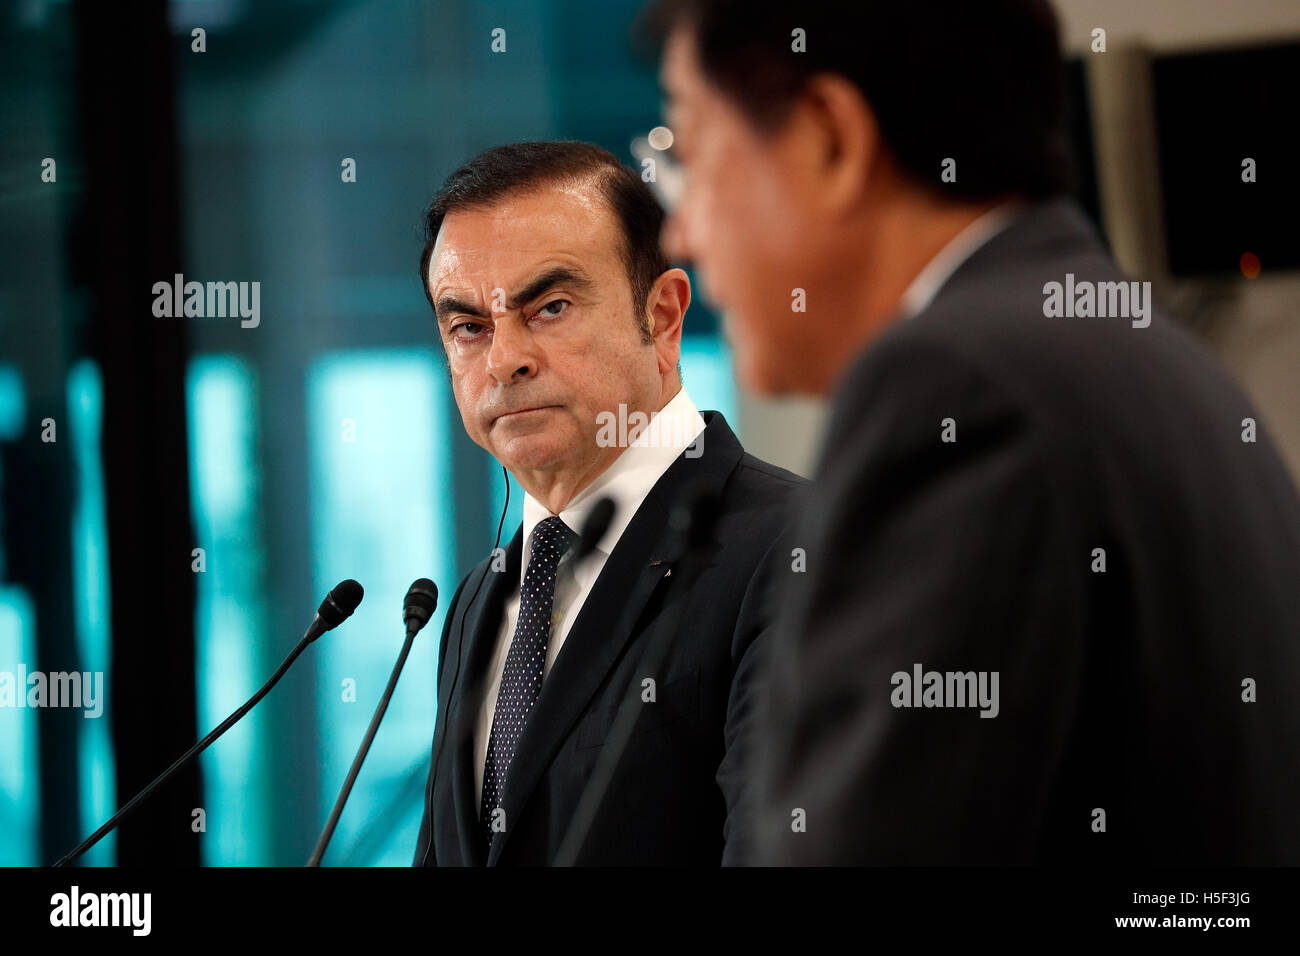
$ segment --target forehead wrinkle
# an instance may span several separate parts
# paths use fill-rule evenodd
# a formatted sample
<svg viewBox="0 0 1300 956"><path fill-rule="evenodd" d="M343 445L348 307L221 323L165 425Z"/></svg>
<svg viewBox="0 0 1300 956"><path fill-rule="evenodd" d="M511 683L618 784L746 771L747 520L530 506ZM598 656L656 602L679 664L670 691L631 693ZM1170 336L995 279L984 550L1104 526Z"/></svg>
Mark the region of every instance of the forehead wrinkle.
<svg viewBox="0 0 1300 956"><path fill-rule="evenodd" d="M522 272L531 277L539 277L548 269L567 269L573 274L564 280L585 291L595 290L598 285L587 264L589 259L599 256L604 245L600 231L614 228L617 248L622 249L623 241L615 213L610 207L596 176L554 181L546 185L524 186L505 195L495 202L465 206L448 214L448 219L463 213L485 214L492 231L519 226L522 219L540 217L547 221L565 218L565 200L595 215L599 225L578 231L578 239L591 248L559 249L548 245L544 237L525 234L526 243L514 242L511 246L524 246L526 251L537 250L538 261ZM431 291L440 277L444 285L455 276L468 296L449 288L433 297L436 303L440 295L448 295L462 302L479 299L473 283L466 274L469 270L466 255L455 248L444 249L447 223L445 219L430 255L426 281ZM518 204L536 200L544 200L557 194L562 198L559 208L543 208L521 216ZM488 254L501 251L502 245L499 240L487 243ZM508 301L511 308L517 307L517 293ZM520 283L511 283L521 292L528 290ZM622 265L621 254L615 257L618 264Z"/></svg>

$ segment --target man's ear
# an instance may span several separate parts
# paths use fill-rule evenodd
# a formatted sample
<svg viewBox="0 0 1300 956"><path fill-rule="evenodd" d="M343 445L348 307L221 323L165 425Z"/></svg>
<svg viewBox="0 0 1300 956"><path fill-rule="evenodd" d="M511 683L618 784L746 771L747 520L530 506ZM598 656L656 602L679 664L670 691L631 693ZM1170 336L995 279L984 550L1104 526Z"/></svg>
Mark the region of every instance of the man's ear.
<svg viewBox="0 0 1300 956"><path fill-rule="evenodd" d="M648 312L660 374L667 374L677 366L680 354L684 315L689 305L691 297L690 282L686 272L679 268L671 268L660 275L652 287L648 300Z"/></svg>
<svg viewBox="0 0 1300 956"><path fill-rule="evenodd" d="M823 215L836 216L857 206L881 157L881 143L878 120L872 107L855 84L839 76L825 74L812 77L794 107L791 116L796 141L801 143L805 153L799 165L805 168L816 185L816 204Z"/></svg>

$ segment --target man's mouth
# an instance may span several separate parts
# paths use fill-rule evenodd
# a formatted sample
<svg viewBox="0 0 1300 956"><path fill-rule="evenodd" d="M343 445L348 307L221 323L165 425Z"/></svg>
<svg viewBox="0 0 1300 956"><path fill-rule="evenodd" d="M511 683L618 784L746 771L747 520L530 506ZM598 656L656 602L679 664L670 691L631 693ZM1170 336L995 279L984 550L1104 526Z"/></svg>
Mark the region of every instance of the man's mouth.
<svg viewBox="0 0 1300 956"><path fill-rule="evenodd" d="M504 413L498 416L494 421L499 421L507 419L512 419L553 408L560 407L556 405L545 405L522 409Z"/></svg>

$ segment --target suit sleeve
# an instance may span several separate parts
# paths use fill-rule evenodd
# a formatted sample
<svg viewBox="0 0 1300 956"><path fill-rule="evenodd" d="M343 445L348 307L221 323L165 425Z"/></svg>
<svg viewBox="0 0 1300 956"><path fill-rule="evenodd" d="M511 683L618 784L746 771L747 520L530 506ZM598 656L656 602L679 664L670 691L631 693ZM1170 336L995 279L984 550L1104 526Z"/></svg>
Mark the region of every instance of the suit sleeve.
<svg viewBox="0 0 1300 956"><path fill-rule="evenodd" d="M432 860L436 866L436 857L433 853L430 813L431 805L431 790L433 779L433 768L431 764L424 792L424 805L415 854L411 866L420 867L427 865L425 860Z"/></svg>
<svg viewBox="0 0 1300 956"><path fill-rule="evenodd" d="M765 717L760 769L762 862L776 865L1012 863L1032 861L1047 822L1038 816L1058 778L1078 699L1082 652L1080 583L1089 575L1090 545L1075 530L1062 468L1053 464L1052 430L1036 418L1034 407L938 344L882 349L877 360L855 372L833 418L809 517L801 532L808 562L773 645L771 702ZM918 671L960 675L926 698L927 678L910 687ZM971 673L987 693L955 707ZM1078 827L1087 832L1088 807L1080 804Z"/></svg>
<svg viewBox="0 0 1300 956"><path fill-rule="evenodd" d="M726 802L722 866L752 865L757 862L757 789L755 785L754 766L758 712L764 698L769 646L773 632L779 593L789 571L790 531L787 527L771 546L760 562L743 598L733 641L732 657L735 664L728 701L724 732L725 754L715 777Z"/></svg>

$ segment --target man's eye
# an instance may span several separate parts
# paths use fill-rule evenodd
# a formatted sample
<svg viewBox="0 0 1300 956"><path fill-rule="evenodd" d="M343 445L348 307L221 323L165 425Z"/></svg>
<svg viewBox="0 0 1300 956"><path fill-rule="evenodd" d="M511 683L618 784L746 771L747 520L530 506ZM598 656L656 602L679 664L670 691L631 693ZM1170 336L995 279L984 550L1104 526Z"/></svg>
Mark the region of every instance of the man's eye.
<svg viewBox="0 0 1300 956"><path fill-rule="evenodd" d="M483 328L482 324L471 322L463 322L452 327L451 332L452 337L458 338L463 340L475 338Z"/></svg>
<svg viewBox="0 0 1300 956"><path fill-rule="evenodd" d="M558 306L567 306L572 304L569 300L560 299L552 301L544 306L539 310L538 314L550 317L558 316L563 310L558 308L554 311L549 311Z"/></svg>

